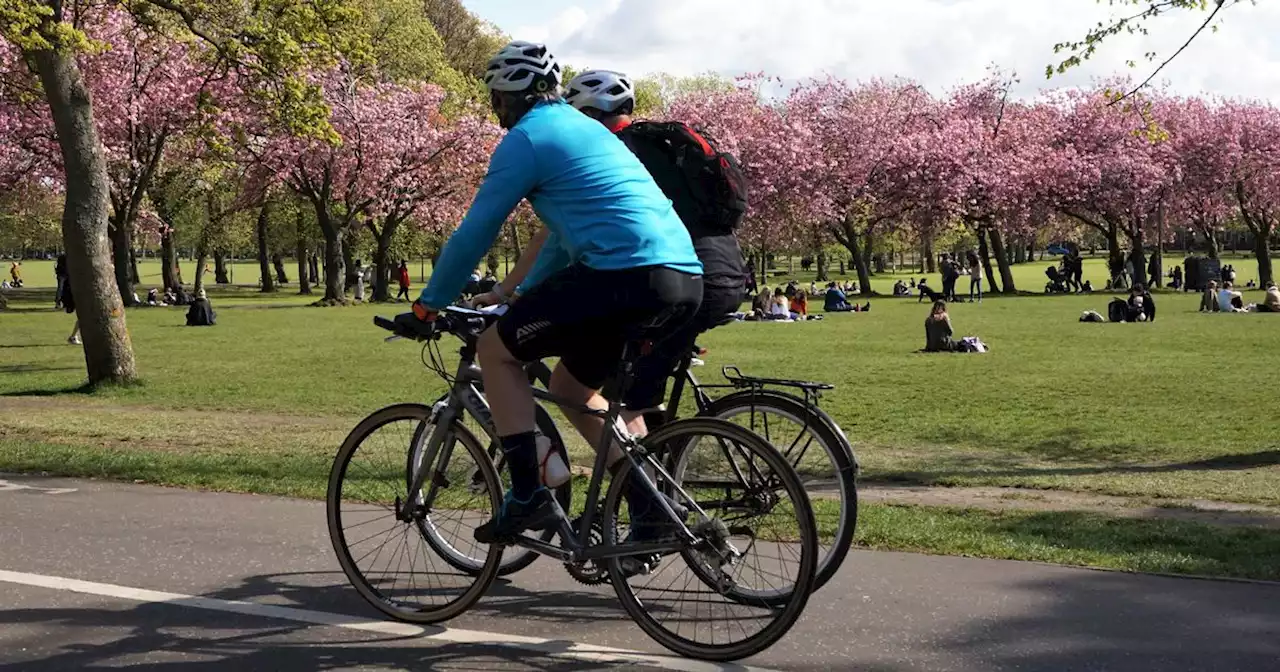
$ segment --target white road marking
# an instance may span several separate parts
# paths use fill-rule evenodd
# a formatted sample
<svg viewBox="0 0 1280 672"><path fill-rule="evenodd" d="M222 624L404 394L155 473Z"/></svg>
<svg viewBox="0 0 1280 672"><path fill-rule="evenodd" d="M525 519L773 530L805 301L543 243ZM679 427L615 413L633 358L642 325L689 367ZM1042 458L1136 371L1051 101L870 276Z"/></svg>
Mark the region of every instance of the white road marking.
<svg viewBox="0 0 1280 672"><path fill-rule="evenodd" d="M58 577L4 570L0 570L0 582L109 597L139 602L157 603L313 624L388 635L416 637L437 642L512 647L548 655L592 662L643 665L676 672L773 672L767 669L736 664L711 663L574 642L436 626L421 626L393 621L374 620L328 612L180 594Z"/></svg>
<svg viewBox="0 0 1280 672"><path fill-rule="evenodd" d="M22 484L0 479L0 492L7 491L30 490L41 492L48 494L64 494L78 491L76 488L49 488Z"/></svg>

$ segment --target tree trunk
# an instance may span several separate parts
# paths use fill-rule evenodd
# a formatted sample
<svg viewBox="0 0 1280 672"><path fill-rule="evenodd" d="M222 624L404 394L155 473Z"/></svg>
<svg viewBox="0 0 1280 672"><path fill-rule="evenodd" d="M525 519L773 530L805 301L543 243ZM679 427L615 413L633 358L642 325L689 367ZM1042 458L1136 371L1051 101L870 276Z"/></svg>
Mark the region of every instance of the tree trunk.
<svg viewBox="0 0 1280 672"><path fill-rule="evenodd" d="M1027 259L1026 252L1027 254L1027 246L1020 241L1018 241L1013 244L1014 254L1014 264L1021 264L1026 263Z"/></svg>
<svg viewBox="0 0 1280 672"><path fill-rule="evenodd" d="M998 228L991 226L988 231L992 253L996 257L1001 277L1002 294L1013 294L1017 292L1009 260L1009 255L1003 243L1001 234Z"/></svg>
<svg viewBox="0 0 1280 672"><path fill-rule="evenodd" d="M276 275L277 284L286 284L289 282L282 255L279 252L272 254L272 262Z"/></svg>
<svg viewBox="0 0 1280 672"><path fill-rule="evenodd" d="M130 228L121 221L127 217L123 209L113 213L109 220L109 237L111 244L112 260L117 288L123 303L127 307L137 306L138 302L134 300L135 290L135 284L132 259L132 240Z"/></svg>
<svg viewBox="0 0 1280 672"><path fill-rule="evenodd" d="M872 258L873 262L873 266L875 273L880 274L887 273L886 268L887 266L884 253L875 253Z"/></svg>
<svg viewBox="0 0 1280 672"><path fill-rule="evenodd" d="M924 246L923 259L924 267L921 273L933 274L937 272L937 262L936 255L934 251L934 245L933 234L931 233L924 238Z"/></svg>
<svg viewBox="0 0 1280 672"><path fill-rule="evenodd" d="M872 233L869 231L864 234L865 238L864 244L861 251L862 255L862 266L866 268L869 274L873 274L872 263L874 240Z"/></svg>
<svg viewBox="0 0 1280 672"><path fill-rule="evenodd" d="M269 207L264 204L260 209L256 224L257 252L260 269L260 292L267 293L277 291L272 273L267 245L267 230L269 222Z"/></svg>
<svg viewBox="0 0 1280 672"><path fill-rule="evenodd" d="M1259 280L1259 286L1265 288L1273 279L1273 274L1270 253L1270 246L1271 230L1261 232L1255 232L1255 240L1254 251L1257 263ZM1270 229L1274 229L1274 225L1263 224Z"/></svg>
<svg viewBox="0 0 1280 672"><path fill-rule="evenodd" d="M178 281L175 266L175 262L176 258L172 235L172 231L166 230L161 236L162 282L166 290L175 287Z"/></svg>
<svg viewBox="0 0 1280 672"><path fill-rule="evenodd" d="M308 248L308 239L306 232L305 219L300 209L296 218L296 255L298 267L299 287L299 294L308 295L312 293L310 282L309 266L310 256Z"/></svg>
<svg viewBox="0 0 1280 672"><path fill-rule="evenodd" d="M999 292L999 286L997 285L990 261L990 250L988 242L988 227L982 224L978 224L977 233L979 248L978 253L987 283L987 293L995 293Z"/></svg>
<svg viewBox="0 0 1280 672"><path fill-rule="evenodd" d="M230 284L230 280L228 275L227 258L226 252L221 249L215 249L214 253L215 275L215 283L220 284Z"/></svg>
<svg viewBox="0 0 1280 672"><path fill-rule="evenodd" d="M1211 230L1205 232L1206 234L1206 251L1209 258L1214 259L1218 259L1220 254L1220 246L1215 233Z"/></svg>
<svg viewBox="0 0 1280 672"><path fill-rule="evenodd" d="M346 279L344 250L341 238L337 236L327 236L325 243L324 274L325 286L325 294L324 298L326 301L345 302L345 283Z"/></svg>
<svg viewBox="0 0 1280 672"><path fill-rule="evenodd" d="M816 257L816 282L825 282L829 281L828 260L825 250L820 248Z"/></svg>
<svg viewBox="0 0 1280 672"><path fill-rule="evenodd" d="M1146 262L1144 246L1144 229L1142 220L1137 220L1129 232L1132 246L1131 258L1134 268L1133 284L1147 286Z"/></svg>
<svg viewBox="0 0 1280 672"><path fill-rule="evenodd" d="M390 301L389 286L392 267L389 252L390 247L399 224L400 220L394 216L388 216L384 220L381 232L370 221L367 226L374 236L375 244L373 263L375 274L373 292L373 301L381 302Z"/></svg>
<svg viewBox="0 0 1280 672"><path fill-rule="evenodd" d="M35 66L49 105L63 162L66 188L62 225L63 243L70 271L69 280L75 300L89 383L130 382L136 378L136 366L122 301L111 267L111 248L107 245L108 229L109 186L103 150L94 125L92 99L73 54L65 51L36 51L28 54Z"/></svg>
<svg viewBox="0 0 1280 672"><path fill-rule="evenodd" d="M197 258L196 260L195 277L192 289L192 293L198 293L203 287L203 279L208 259L208 254L206 245L202 244L198 246L196 253Z"/></svg>
<svg viewBox="0 0 1280 672"><path fill-rule="evenodd" d="M131 249L130 252L130 273L132 282L135 286L141 283L138 266L136 251Z"/></svg>
<svg viewBox="0 0 1280 672"><path fill-rule="evenodd" d="M319 260L318 255L314 252L308 252L309 279L311 284L316 286L320 283Z"/></svg>
<svg viewBox="0 0 1280 672"><path fill-rule="evenodd" d="M356 229L345 229L342 238L342 251L344 264L345 282L345 287L354 287L357 280L355 253Z"/></svg>

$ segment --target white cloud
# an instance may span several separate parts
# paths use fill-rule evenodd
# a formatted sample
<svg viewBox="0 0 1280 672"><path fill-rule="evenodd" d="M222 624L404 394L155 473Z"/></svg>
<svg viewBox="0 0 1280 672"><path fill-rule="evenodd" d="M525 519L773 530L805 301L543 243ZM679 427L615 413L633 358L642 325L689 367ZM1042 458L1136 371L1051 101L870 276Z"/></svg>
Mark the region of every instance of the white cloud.
<svg viewBox="0 0 1280 672"><path fill-rule="evenodd" d="M545 40L562 59L572 65L621 69L635 75L657 71L686 75L712 70L732 75L760 70L792 80L829 73L851 80L897 76L914 78L938 93L960 82L981 79L991 63L1017 71L1022 80L1018 93L1029 94L1041 88L1087 83L1091 78L1125 72L1143 78L1155 65L1140 62L1136 71L1124 66L1128 59L1141 61L1144 53L1155 49L1162 58L1171 54L1207 15L1186 11L1151 22L1152 37L1120 35L1109 39L1092 61L1066 77L1045 81L1043 68L1054 59L1052 44L1082 36L1088 27L1109 16L1109 7L1086 0L793 0L616 0L598 5L566 7L544 23L531 25L504 24L504 9L490 5L485 14L517 38ZM1206 92L1280 100L1280 45L1272 35L1280 34L1280 0L1264 0L1258 6L1243 4L1224 11L1221 31L1204 33L1159 78L1185 94Z"/></svg>

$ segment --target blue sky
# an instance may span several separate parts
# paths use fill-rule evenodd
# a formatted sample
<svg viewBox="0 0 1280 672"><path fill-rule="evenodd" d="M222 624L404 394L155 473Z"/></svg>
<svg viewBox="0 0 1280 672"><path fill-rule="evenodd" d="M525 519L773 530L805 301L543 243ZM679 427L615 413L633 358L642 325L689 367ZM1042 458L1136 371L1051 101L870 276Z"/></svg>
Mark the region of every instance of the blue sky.
<svg viewBox="0 0 1280 672"><path fill-rule="evenodd" d="M1019 92L1027 96L1044 87L1083 84L1097 77L1121 73L1146 74L1151 66L1131 72L1125 64L1151 50L1170 55L1206 16L1188 12L1152 23L1153 37L1114 37L1086 67L1064 79L1044 80L1044 66L1053 59L1053 42L1080 37L1089 26L1108 17L1110 9L1091 0L795 0L787 5L776 0L525 0L464 0L465 6L517 38L545 41L561 59L578 67L606 67L640 75L655 71L688 74L712 70L731 75L760 70L792 80L829 73L851 80L896 76L911 77L938 93L958 83L982 78L991 63L1019 72ZM1264 0L1255 7L1246 3L1224 12L1220 31L1203 34L1160 78L1178 92L1280 99L1280 0Z"/></svg>

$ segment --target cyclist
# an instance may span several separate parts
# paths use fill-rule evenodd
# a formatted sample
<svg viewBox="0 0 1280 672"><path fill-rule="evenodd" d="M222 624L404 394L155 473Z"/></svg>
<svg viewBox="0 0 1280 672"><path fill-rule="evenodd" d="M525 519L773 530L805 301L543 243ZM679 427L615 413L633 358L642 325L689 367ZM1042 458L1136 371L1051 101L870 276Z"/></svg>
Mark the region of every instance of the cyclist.
<svg viewBox="0 0 1280 672"><path fill-rule="evenodd" d="M635 102L634 86L625 74L607 70L590 70L577 75L567 86L566 100L585 114L597 120L621 139L639 157L673 205L691 235L695 250L703 266L703 293L701 306L695 317L658 344L655 355L640 365L657 369L638 372L636 397L646 399L640 408L657 409L665 399L667 377L681 358L693 351L696 336L722 323L729 313L737 312L745 298L746 274L742 252L732 228L737 224L724 225L722 219L734 216L705 204L717 202L712 195L695 192L707 190L707 182L692 182L677 161L676 154L660 146L671 142L678 150L682 142L692 151L699 152L709 147L703 138L690 130L689 134L671 133L661 137L636 131L647 126L663 126L640 122L633 125ZM663 416L660 411L649 416L652 425ZM745 183L744 179L741 206L745 211Z"/></svg>
<svg viewBox="0 0 1280 672"><path fill-rule="evenodd" d="M702 267L683 224L641 163L603 128L575 110L560 97L561 67L543 44L515 41L503 47L488 63L484 78L493 110L507 134L498 145L468 213L443 248L431 278L413 307L418 319L432 321L439 310L453 302L517 205L526 198L546 226L545 241L533 262L520 265L506 281L517 283L508 311L480 339L477 353L494 420L511 474L511 489L493 518L475 531L477 541L489 544L547 524L555 518L550 495L540 482L535 441L534 398L521 363L559 355L549 391L565 400L597 409L608 408L598 389L615 373L629 330L642 325L670 328L683 324L696 312L702 293ZM647 488L631 487L628 493L635 541L649 541L670 529ZM592 446L597 446L603 429L602 418L565 412ZM642 435L643 419L634 419L628 429ZM491 293L506 298L507 290L499 283ZM615 465L622 452L615 446L610 460Z"/></svg>

